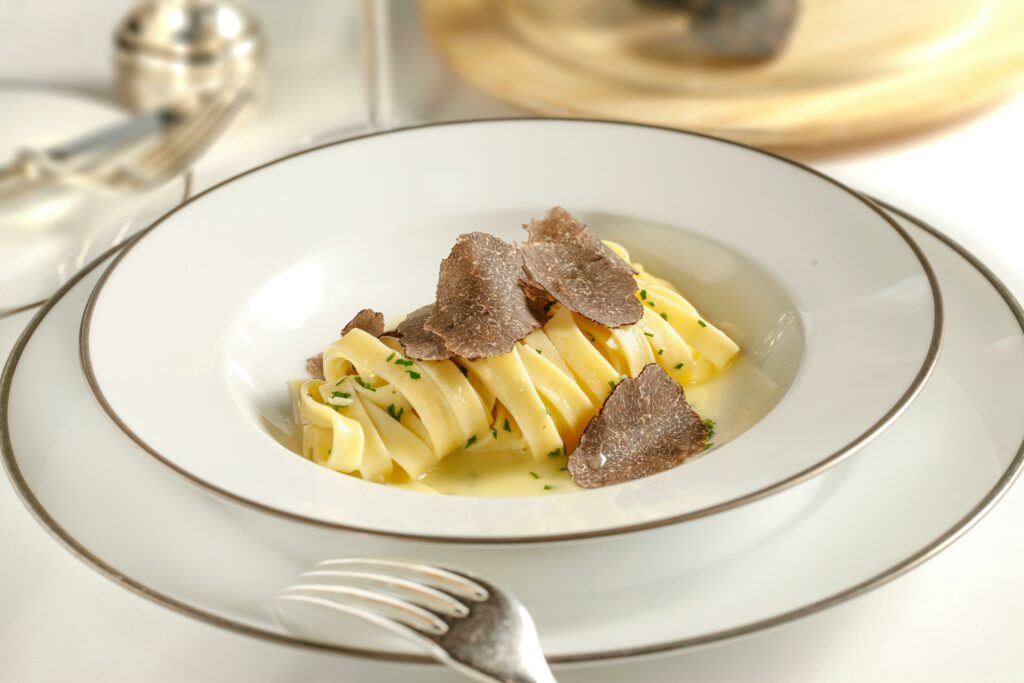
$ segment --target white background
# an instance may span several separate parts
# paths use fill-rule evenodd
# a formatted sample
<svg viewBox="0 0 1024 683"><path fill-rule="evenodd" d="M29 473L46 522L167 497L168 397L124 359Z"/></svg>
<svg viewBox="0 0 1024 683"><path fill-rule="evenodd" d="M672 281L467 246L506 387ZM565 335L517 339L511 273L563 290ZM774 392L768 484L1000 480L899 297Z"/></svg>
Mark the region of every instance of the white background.
<svg viewBox="0 0 1024 683"><path fill-rule="evenodd" d="M1018 485L979 525L948 550L905 577L850 603L779 629L725 645L651 661L558 673L562 681L828 681L832 683L871 681L1024 681L1024 508L1024 487ZM8 484L0 482L0 681L281 681L460 680L444 672L367 664L256 641L189 620L124 591L66 553L27 513ZM1024 299L1024 177L1020 161L1024 156L1024 98L1019 98L972 120L887 147L810 160L814 165L848 183L902 207L941 228L986 261L1017 295ZM355 0L262 0L250 3L265 20L270 38L272 95L264 110L241 123L199 166L199 189L243 168L293 150L357 122L361 109ZM100 96L111 92L110 32L130 3L126 0L38 0L30 3L0 2L0 83L42 84ZM396 20L399 111L416 120L515 114L514 110L466 89L446 72L424 42L413 3L400 0Z"/></svg>

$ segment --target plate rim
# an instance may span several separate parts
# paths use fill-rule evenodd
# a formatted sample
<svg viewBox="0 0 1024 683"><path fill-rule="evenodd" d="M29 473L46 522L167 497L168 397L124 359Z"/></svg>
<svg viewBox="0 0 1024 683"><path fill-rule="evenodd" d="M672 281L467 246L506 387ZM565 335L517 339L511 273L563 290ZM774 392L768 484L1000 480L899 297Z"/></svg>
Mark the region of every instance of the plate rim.
<svg viewBox="0 0 1024 683"><path fill-rule="evenodd" d="M0 458L15 490L28 510L51 536L74 556L106 578L153 603L201 622L264 641L312 650L396 663L439 665L429 657L402 653L387 653L307 640L263 629L200 609L164 594L121 572L88 550L52 518L25 481L15 458L10 438L8 404L14 372L26 346L48 312L86 275L105 262L117 251L139 237L135 237L110 249L77 274L56 293L31 320L19 337L0 376ZM783 625L839 605L886 584L931 559L966 533L995 506L1017 479L1024 467L1024 441L1007 467L990 490L970 510L948 529L916 552L877 574L840 592L796 609L745 625L695 637L652 645L585 655L566 655L550 658L552 664L588 664L683 651L694 647L716 643ZM918 226L955 251L982 275L1002 298L1024 334L1024 308L997 275L969 251L939 230L909 213L880 200L872 199L876 204Z"/></svg>
<svg viewBox="0 0 1024 683"><path fill-rule="evenodd" d="M147 454L200 488L233 502L272 516L324 528L427 543L493 545L545 544L625 535L692 521L754 503L824 473L859 450L882 432L906 410L923 388L936 365L943 336L944 317L942 296L934 270L916 242L889 216L874 203L842 182L804 164L760 148L702 133L652 125L595 119L532 117L504 117L435 122L373 132L304 149L271 160L224 179L169 211L140 233L115 256L97 282L85 307L79 332L79 356L87 386L103 411L124 434ZM125 422L106 398L93 368L90 350L90 330L97 303L111 274L138 243L172 216L201 198L235 181L280 163L325 149L380 136L431 128L524 121L529 122L577 122L660 131L714 141L765 156L803 171L837 188L876 214L902 238L918 261L928 281L933 301L933 328L928 350L916 375L894 404L863 432L845 445L798 472L754 491L722 502L663 518L608 528L543 535L455 536L384 530L326 520L281 509L228 490L193 473L150 445Z"/></svg>

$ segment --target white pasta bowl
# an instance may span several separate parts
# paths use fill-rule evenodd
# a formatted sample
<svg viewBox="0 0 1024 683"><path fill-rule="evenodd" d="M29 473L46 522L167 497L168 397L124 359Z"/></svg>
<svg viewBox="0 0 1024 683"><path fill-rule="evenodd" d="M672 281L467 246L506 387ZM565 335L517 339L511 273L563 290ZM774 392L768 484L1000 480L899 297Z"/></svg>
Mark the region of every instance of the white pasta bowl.
<svg viewBox="0 0 1024 683"><path fill-rule="evenodd" d="M328 145L254 169L207 191L164 219L121 254L94 294L83 324L82 349L87 378L105 410L142 449L211 492L245 504L261 518L308 522L312 531L452 545L545 543L621 536L631 531L663 529L743 507L818 475L861 447L901 413L924 383L937 355L942 310L931 269L907 235L872 205L839 184L791 162L748 148L696 135L633 125L563 120L506 120L419 127ZM734 336L760 380L738 383L732 417L719 427L716 449L669 472L601 489L509 498L432 495L365 482L312 463L281 445L282 436L294 426L287 381L303 375L304 360L336 338L339 327L364 306L383 311L391 324L432 298L438 265L459 233L480 229L513 241L524 237L519 225L557 203L582 217L599 236L620 242L653 273L673 282L710 319Z"/></svg>

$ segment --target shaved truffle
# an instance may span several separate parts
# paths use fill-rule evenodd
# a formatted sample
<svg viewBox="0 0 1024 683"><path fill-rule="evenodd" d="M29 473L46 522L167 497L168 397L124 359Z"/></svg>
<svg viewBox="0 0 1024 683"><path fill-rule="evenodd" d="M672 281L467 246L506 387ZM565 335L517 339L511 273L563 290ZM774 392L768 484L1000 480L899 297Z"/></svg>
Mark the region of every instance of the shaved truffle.
<svg viewBox="0 0 1024 683"><path fill-rule="evenodd" d="M642 478L675 467L687 457L704 449L709 428L687 402L682 388L656 364L648 364L637 378L625 378L615 388L605 402L600 413L587 425L577 449L569 456L568 469L573 479L581 488L595 488Z"/></svg>
<svg viewBox="0 0 1024 683"><path fill-rule="evenodd" d="M523 226L528 233L528 243L574 244L584 250L596 252L610 259L614 267L632 273L636 272L631 265L623 260L589 230L586 225L563 208L556 206L550 210L543 219L531 221Z"/></svg>
<svg viewBox="0 0 1024 683"><path fill-rule="evenodd" d="M397 327L395 335L399 338L406 356L419 360L442 360L448 358L452 355L445 346L444 341L437 335L425 329L423 325L434 309L434 304L429 304L415 310L401 323Z"/></svg>
<svg viewBox="0 0 1024 683"><path fill-rule="evenodd" d="M638 322L643 317L643 305L634 295L638 288L635 280L631 274L615 268L607 258L572 245L526 243L522 249L530 276L547 290L553 298L571 310L605 327L614 328Z"/></svg>
<svg viewBox="0 0 1024 683"><path fill-rule="evenodd" d="M563 209L556 207L541 221L534 221L525 226L529 234L528 240L521 248L528 274L556 300L571 310L601 325L613 328L638 322L643 317L643 305L634 295L638 288L630 267L588 231L586 227Z"/></svg>
<svg viewBox="0 0 1024 683"><path fill-rule="evenodd" d="M325 378L324 374L323 357L322 353L306 359L306 371L315 379L324 380Z"/></svg>
<svg viewBox="0 0 1024 683"><path fill-rule="evenodd" d="M380 337L384 331L384 318L382 314L371 309L366 308L361 310L345 325L341 331L341 336L343 336L353 329L360 329L375 337Z"/></svg>
<svg viewBox="0 0 1024 683"><path fill-rule="evenodd" d="M424 329L441 337L450 354L472 359L502 355L510 352L516 342L543 325L544 319L538 316L536 303L531 301L519 284L525 276L521 254L515 247L492 235L476 232L459 236L450 254L441 264L434 311L424 321Z"/></svg>

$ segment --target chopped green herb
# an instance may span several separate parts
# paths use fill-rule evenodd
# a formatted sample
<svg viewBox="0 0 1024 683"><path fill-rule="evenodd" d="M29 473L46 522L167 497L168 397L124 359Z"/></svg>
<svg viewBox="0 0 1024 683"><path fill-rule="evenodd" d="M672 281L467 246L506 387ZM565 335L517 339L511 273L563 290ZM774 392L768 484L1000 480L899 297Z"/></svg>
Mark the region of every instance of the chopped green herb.
<svg viewBox="0 0 1024 683"><path fill-rule="evenodd" d="M467 441L465 447L468 448L472 445L477 441L477 436L475 435L471 435Z"/></svg>
<svg viewBox="0 0 1024 683"><path fill-rule="evenodd" d="M331 455L332 453L332 448L329 448L328 451L328 455Z"/></svg>
<svg viewBox="0 0 1024 683"><path fill-rule="evenodd" d="M351 397L351 393L339 391L334 391L331 395L335 398L340 398L347 399Z"/></svg>
<svg viewBox="0 0 1024 683"><path fill-rule="evenodd" d="M335 386L339 386L340 385L344 382L346 378L343 377L342 379L338 380L335 384Z"/></svg>
<svg viewBox="0 0 1024 683"><path fill-rule="evenodd" d="M707 326L706 322L701 319L698 319L698 325L706 328Z"/></svg>
<svg viewBox="0 0 1024 683"><path fill-rule="evenodd" d="M568 471L568 467L566 466L562 466L559 471Z"/></svg>
<svg viewBox="0 0 1024 683"><path fill-rule="evenodd" d="M551 485L544 485L543 489L547 491L548 490L552 490L554 487Z"/></svg>
<svg viewBox="0 0 1024 683"><path fill-rule="evenodd" d="M538 349L535 349L536 353L542 355L542 350Z"/></svg>
<svg viewBox="0 0 1024 683"><path fill-rule="evenodd" d="M668 314L664 312L663 311L660 315L664 320L668 321Z"/></svg>
<svg viewBox="0 0 1024 683"><path fill-rule="evenodd" d="M536 472L530 471L529 474L532 478L536 479L540 479L540 477Z"/></svg>
<svg viewBox="0 0 1024 683"><path fill-rule="evenodd" d="M411 379L415 380L419 380L421 378L421 374L418 372L410 370L406 370L406 372L410 375Z"/></svg>
<svg viewBox="0 0 1024 683"><path fill-rule="evenodd" d="M655 335L652 333L648 332L644 332L644 335L653 338Z"/></svg>
<svg viewBox="0 0 1024 683"><path fill-rule="evenodd" d="M509 422L508 418L505 418L503 426L503 430L507 432L511 432L510 422Z"/></svg>
<svg viewBox="0 0 1024 683"><path fill-rule="evenodd" d="M559 447L548 453L548 457L555 458L559 457L560 456L562 451L561 447Z"/></svg>
<svg viewBox="0 0 1024 683"><path fill-rule="evenodd" d="M365 389L369 391L376 391L376 388L366 382L359 376L355 376L354 379L355 382Z"/></svg>
<svg viewBox="0 0 1024 683"><path fill-rule="evenodd" d="M716 429L716 424L714 420L710 418L704 421L707 428L707 435L706 440L709 441L714 437Z"/></svg>
<svg viewBox="0 0 1024 683"><path fill-rule="evenodd" d="M647 293L645 289L644 289L640 291L641 300L642 299L646 299L647 297Z"/></svg>
<svg viewBox="0 0 1024 683"><path fill-rule="evenodd" d="M394 404L389 404L387 408L387 413L395 420L400 422L402 416L404 412L404 407L399 409L396 411Z"/></svg>
<svg viewBox="0 0 1024 683"><path fill-rule="evenodd" d="M396 356L396 352L392 351L390 355L386 358L386 362L391 362L392 359Z"/></svg>
<svg viewBox="0 0 1024 683"><path fill-rule="evenodd" d="M498 435L497 434L497 430L493 428L491 430L492 435L494 439L497 439Z"/></svg>
<svg viewBox="0 0 1024 683"><path fill-rule="evenodd" d="M465 376L468 377L468 369L464 367L460 366L459 367L460 372Z"/></svg>
<svg viewBox="0 0 1024 683"><path fill-rule="evenodd" d="M414 361L406 359L400 358L395 360L395 365L406 366L414 366Z"/></svg>
<svg viewBox="0 0 1024 683"><path fill-rule="evenodd" d="M681 369L684 367L684 363L680 362L681 363L677 363L674 367L676 370Z"/></svg>
<svg viewBox="0 0 1024 683"><path fill-rule="evenodd" d="M646 304L653 308L656 307L656 303L653 301L647 301Z"/></svg>
<svg viewBox="0 0 1024 683"><path fill-rule="evenodd" d="M658 355L663 355L664 353L664 349L662 348L657 351Z"/></svg>
<svg viewBox="0 0 1024 683"><path fill-rule="evenodd" d="M609 385L613 390L616 386L616 382L613 380L609 380L608 383Z"/></svg>

